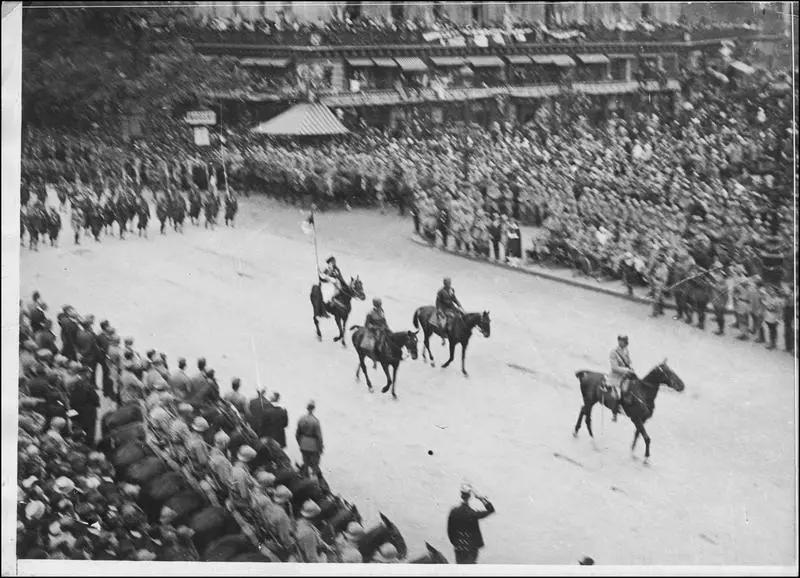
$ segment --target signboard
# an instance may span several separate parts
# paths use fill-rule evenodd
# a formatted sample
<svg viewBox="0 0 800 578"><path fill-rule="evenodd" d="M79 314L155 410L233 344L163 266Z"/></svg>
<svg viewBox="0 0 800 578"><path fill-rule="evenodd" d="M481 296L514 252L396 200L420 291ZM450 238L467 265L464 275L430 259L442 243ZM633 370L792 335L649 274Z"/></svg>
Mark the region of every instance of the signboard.
<svg viewBox="0 0 800 578"><path fill-rule="evenodd" d="M208 128L205 126L194 126L194 141L197 146L210 146L210 136Z"/></svg>
<svg viewBox="0 0 800 578"><path fill-rule="evenodd" d="M200 110L196 111L189 111L187 112L184 120L191 125L215 125L217 121L216 118L216 113L212 110Z"/></svg>

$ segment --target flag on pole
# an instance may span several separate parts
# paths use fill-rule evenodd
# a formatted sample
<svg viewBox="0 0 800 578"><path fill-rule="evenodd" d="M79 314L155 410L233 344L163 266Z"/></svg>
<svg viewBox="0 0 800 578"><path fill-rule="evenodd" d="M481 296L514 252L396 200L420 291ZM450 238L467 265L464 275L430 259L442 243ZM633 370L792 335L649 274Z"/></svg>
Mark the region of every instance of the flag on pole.
<svg viewBox="0 0 800 578"><path fill-rule="evenodd" d="M313 235L315 232L315 221L313 212L311 212L307 218L301 224L301 228L305 235Z"/></svg>

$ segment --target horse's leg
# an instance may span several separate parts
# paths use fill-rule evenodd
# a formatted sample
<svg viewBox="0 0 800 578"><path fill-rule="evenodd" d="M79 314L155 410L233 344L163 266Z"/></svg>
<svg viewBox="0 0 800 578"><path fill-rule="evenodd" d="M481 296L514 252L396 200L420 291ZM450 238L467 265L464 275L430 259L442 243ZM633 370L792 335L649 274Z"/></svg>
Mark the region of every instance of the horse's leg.
<svg viewBox="0 0 800 578"><path fill-rule="evenodd" d="M644 423L641 423L640 427L642 436L645 442L645 456L644 463L647 464L649 460L650 454L650 446L651 440L644 427Z"/></svg>
<svg viewBox="0 0 800 578"><path fill-rule="evenodd" d="M462 348L462 357L461 362L462 368L462 372L465 377L468 377L468 374L465 368L465 356L468 343L468 341L465 341L461 344Z"/></svg>
<svg viewBox="0 0 800 578"><path fill-rule="evenodd" d="M382 361L381 364L387 380L386 385L382 388L381 393L385 393L389 391L392 385L392 381L389 370L389 365L385 362Z"/></svg>
<svg viewBox="0 0 800 578"><path fill-rule="evenodd" d="M454 341L449 341L449 357L448 361L444 363L441 367L443 368L447 368L454 358L455 346L456 345Z"/></svg>
<svg viewBox="0 0 800 578"><path fill-rule="evenodd" d="M342 345L342 346L346 348L347 346L346 330L347 326L347 321L349 317L349 311L344 317L342 321L341 339Z"/></svg>
<svg viewBox="0 0 800 578"><path fill-rule="evenodd" d="M391 390L393 399L397 400L397 397L395 391L396 384L397 380L397 371L399 367L399 362L397 362L393 367L393 372L392 385Z"/></svg>
<svg viewBox="0 0 800 578"><path fill-rule="evenodd" d="M577 422L576 422L573 434L574 437L577 437L578 434L583 421L584 414L585 410L585 405L582 405L579 411Z"/></svg>
<svg viewBox="0 0 800 578"><path fill-rule="evenodd" d="M591 438L594 438L592 429L591 424L591 418L592 408L594 403L585 405L585 410L586 426Z"/></svg>
<svg viewBox="0 0 800 578"><path fill-rule="evenodd" d="M432 352L430 348L430 332L427 327L424 331L424 346L423 351L427 350L430 360L432 367L435 367L435 363L434 358Z"/></svg>
<svg viewBox="0 0 800 578"><path fill-rule="evenodd" d="M339 331L339 335L334 337L333 340L335 342L341 341L343 332L342 326L341 319L337 313L335 313L334 316L335 321L338 331Z"/></svg>
<svg viewBox="0 0 800 578"><path fill-rule="evenodd" d="M370 379L368 375L366 367L364 363L364 356L360 355L359 359L360 367L361 371L363 372L366 379L367 384L370 394L373 390Z"/></svg>
<svg viewBox="0 0 800 578"><path fill-rule="evenodd" d="M320 342L322 338L320 329L318 319L315 314L315 316L313 317L313 321L315 325L316 330L316 334Z"/></svg>
<svg viewBox="0 0 800 578"><path fill-rule="evenodd" d="M634 421L635 429L635 433L631 447L631 452L633 452L637 443L640 433L639 427L637 423L635 422Z"/></svg>

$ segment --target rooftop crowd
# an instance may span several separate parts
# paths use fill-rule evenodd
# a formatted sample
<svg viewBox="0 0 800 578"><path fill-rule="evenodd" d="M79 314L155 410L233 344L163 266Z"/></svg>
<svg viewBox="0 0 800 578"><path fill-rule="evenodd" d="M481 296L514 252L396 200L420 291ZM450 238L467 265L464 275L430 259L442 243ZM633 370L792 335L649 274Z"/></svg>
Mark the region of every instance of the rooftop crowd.
<svg viewBox="0 0 800 578"><path fill-rule="evenodd" d="M173 366L162 351L139 352L132 338L121 339L115 328L104 319L96 330L94 315L82 315L66 304L55 318L60 328L59 338L47 304L36 292L29 303L20 303L17 553L19 558L89 560L368 562L395 563L406 557L405 542L388 519L365 531L356 508L331 492L317 462L309 464L309 456L323 452L322 436L313 401L299 420L295 438L303 453L304 465L297 467L285 453L288 413L279 404L281 394L260 389L251 401L239 391L240 381L234 377L229 392L221 392L214 370L201 358L194 373L181 358ZM431 551L415 561L430 561Z"/></svg>

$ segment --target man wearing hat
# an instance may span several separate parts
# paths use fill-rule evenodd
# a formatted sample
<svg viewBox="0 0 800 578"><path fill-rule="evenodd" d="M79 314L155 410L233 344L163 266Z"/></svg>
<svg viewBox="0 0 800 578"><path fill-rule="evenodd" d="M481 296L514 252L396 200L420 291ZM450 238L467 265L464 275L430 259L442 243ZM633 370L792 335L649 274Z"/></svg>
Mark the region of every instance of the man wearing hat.
<svg viewBox="0 0 800 578"><path fill-rule="evenodd" d="M80 362L90 369L90 378L93 384L95 381L96 367L100 360L99 358L100 354L96 335L92 327L95 319L93 315L87 315L81 322L76 337L76 347Z"/></svg>
<svg viewBox="0 0 800 578"><path fill-rule="evenodd" d="M311 563L323 563L328 561L324 553L332 550L323 541L319 532L314 524L314 520L318 517L321 512L321 508L312 500L307 500L303 505L300 513L301 518L297 523L295 534L295 538L300 556L302 562Z"/></svg>
<svg viewBox="0 0 800 578"><path fill-rule="evenodd" d="M336 263L335 257L331 256L326 261L326 269L319 273L320 286L323 302L319 308L321 317L329 317L325 306L333 301L346 284L343 276Z"/></svg>
<svg viewBox="0 0 800 578"><path fill-rule="evenodd" d="M250 504L251 491L255 483L251 475L248 464L256 457L256 452L250 445L241 445L238 451L236 461L231 471L231 479L230 496L234 504Z"/></svg>
<svg viewBox="0 0 800 578"><path fill-rule="evenodd" d="M241 386L241 381L238 377L234 377L231 382L231 391L227 392L223 398L223 399L235 407L243 417L246 412L247 400L245 396L239 391Z"/></svg>
<svg viewBox="0 0 800 578"><path fill-rule="evenodd" d="M401 563L397 549L393 544L387 542L381 545L377 552L373 555L372 563L392 564Z"/></svg>
<svg viewBox="0 0 800 578"><path fill-rule="evenodd" d="M291 500L292 494L285 486L279 486L272 491L273 497L260 493L256 504L257 510L260 514L269 533L275 537L277 542L276 555L282 560L286 560L293 548L292 533L292 522L283 506Z"/></svg>
<svg viewBox="0 0 800 578"><path fill-rule="evenodd" d="M653 293L653 309L650 317L656 317L664 314L664 290L668 281L669 271L666 261L666 256L663 251L658 254L657 262L650 275L650 281Z"/></svg>
<svg viewBox="0 0 800 578"><path fill-rule="evenodd" d="M613 411L613 420L616 421L619 410L619 404L622 398L627 392L629 377L634 375L630 354L628 348L629 341L627 335L618 335L618 346L610 351L609 357L610 367L610 372L606 379L606 383L610 387L617 402Z"/></svg>
<svg viewBox="0 0 800 578"><path fill-rule="evenodd" d="M230 487L231 481L232 463L231 465L229 458L228 446L230 438L226 432L220 430L215 434L213 446L208 453L208 462L209 468L216 478L218 482L226 487Z"/></svg>
<svg viewBox="0 0 800 578"><path fill-rule="evenodd" d="M187 363L185 358L182 357L178 359L178 369L171 373L168 379L168 384L173 394L177 399L182 400L186 399L190 389L190 379L186 372L186 367Z"/></svg>
<svg viewBox="0 0 800 578"><path fill-rule="evenodd" d="M194 418L191 428L191 431L185 442L188 457L196 467L205 468L208 462L208 450L205 442L203 436L209 428L209 424L205 418L199 416Z"/></svg>
<svg viewBox="0 0 800 578"><path fill-rule="evenodd" d="M314 414L315 407L315 403L312 399L307 405L307 414L301 417L298 421L295 437L303 458L303 464L301 470L302 475L308 475L309 470L318 477L322 477L319 465L321 453L324 451L324 446L321 431L320 423Z"/></svg>
<svg viewBox="0 0 800 578"><path fill-rule="evenodd" d="M71 388L70 397L70 407L78 413L74 419L76 424L86 432L89 445L94 445L95 440L98 412L100 405L100 400L94 383L89 382L88 372L83 372Z"/></svg>
<svg viewBox="0 0 800 578"><path fill-rule="evenodd" d="M38 349L43 349L48 350L55 356L58 352L58 348L56 344L56 337L52 330L52 321L49 319L45 319L39 330L35 332L33 337Z"/></svg>
<svg viewBox="0 0 800 578"><path fill-rule="evenodd" d="M496 512L493 506L485 497L474 494L471 487L463 485L460 492L461 504L455 507L450 511L447 528L448 537L454 548L456 564L473 564L477 562L479 550L484 544L478 521ZM484 507L484 511L477 511L472 509L468 502L473 495Z"/></svg>
<svg viewBox="0 0 800 578"><path fill-rule="evenodd" d="M340 562L345 563L363 563L363 557L358 548L358 544L365 532L361 524L355 521L351 521L345 530L336 540L336 547Z"/></svg>

